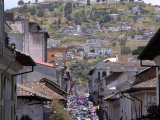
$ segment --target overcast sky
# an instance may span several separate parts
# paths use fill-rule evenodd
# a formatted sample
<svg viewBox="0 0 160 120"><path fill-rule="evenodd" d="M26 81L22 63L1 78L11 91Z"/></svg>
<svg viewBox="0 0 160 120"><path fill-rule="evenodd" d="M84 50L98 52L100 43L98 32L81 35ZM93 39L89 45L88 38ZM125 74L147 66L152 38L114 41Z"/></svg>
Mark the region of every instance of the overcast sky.
<svg viewBox="0 0 160 120"><path fill-rule="evenodd" d="M19 5L17 4L19 0L4 0L5 2L5 10L8 9L15 7L16 7ZM153 5L160 5L160 0L144 0L145 3L151 3ZM24 0L24 2L28 2L29 0ZM36 1L34 0L30 0L31 2ZM38 0L39 2L44 0ZM92 1L93 0L91 0L91 1ZM138 0L136 0L136 1L137 1Z"/></svg>

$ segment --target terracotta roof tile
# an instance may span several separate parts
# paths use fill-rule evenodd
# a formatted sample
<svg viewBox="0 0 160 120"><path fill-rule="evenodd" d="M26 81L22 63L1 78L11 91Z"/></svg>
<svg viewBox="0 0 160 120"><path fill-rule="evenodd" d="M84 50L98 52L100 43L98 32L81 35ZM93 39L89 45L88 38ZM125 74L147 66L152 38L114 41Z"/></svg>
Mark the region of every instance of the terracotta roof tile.
<svg viewBox="0 0 160 120"><path fill-rule="evenodd" d="M50 98L51 99L66 99L64 97L58 94L46 86L45 83L37 81L31 81L29 82L23 82L23 86L24 85L32 89L33 90L34 90Z"/></svg>
<svg viewBox="0 0 160 120"><path fill-rule="evenodd" d="M133 57L133 55L117 55L118 59L118 61L128 61L128 58ZM126 37L127 37L127 36L126 35Z"/></svg>
<svg viewBox="0 0 160 120"><path fill-rule="evenodd" d="M51 98L40 93L28 87L21 84L17 83L17 96L37 96L49 99L51 99Z"/></svg>
<svg viewBox="0 0 160 120"><path fill-rule="evenodd" d="M146 88L152 87L156 87L157 82L156 79L156 78L149 80L136 85L132 86L132 88L141 88L148 87Z"/></svg>
<svg viewBox="0 0 160 120"><path fill-rule="evenodd" d="M64 93L68 94L70 93L68 93L64 90L60 88L57 84L52 81L45 78L44 78L40 80L40 82L44 82L45 81L49 83L58 89L64 92Z"/></svg>

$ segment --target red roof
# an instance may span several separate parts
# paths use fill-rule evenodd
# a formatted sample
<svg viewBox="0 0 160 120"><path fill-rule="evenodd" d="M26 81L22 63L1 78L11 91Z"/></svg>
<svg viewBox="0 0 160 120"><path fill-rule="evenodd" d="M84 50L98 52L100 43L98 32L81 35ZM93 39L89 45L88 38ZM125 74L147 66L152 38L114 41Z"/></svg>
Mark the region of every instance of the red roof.
<svg viewBox="0 0 160 120"><path fill-rule="evenodd" d="M35 61L38 65L39 64L47 66L56 68L56 66L54 64L48 63L43 62Z"/></svg>
<svg viewBox="0 0 160 120"><path fill-rule="evenodd" d="M128 57L129 58L133 57L133 55L117 55L118 59L118 61L128 61ZM126 37L127 37L127 36L126 35Z"/></svg>
<svg viewBox="0 0 160 120"><path fill-rule="evenodd" d="M135 85L131 87L136 88L140 88L149 87L147 88L152 87L156 87L157 85L157 79L156 78L149 80Z"/></svg>

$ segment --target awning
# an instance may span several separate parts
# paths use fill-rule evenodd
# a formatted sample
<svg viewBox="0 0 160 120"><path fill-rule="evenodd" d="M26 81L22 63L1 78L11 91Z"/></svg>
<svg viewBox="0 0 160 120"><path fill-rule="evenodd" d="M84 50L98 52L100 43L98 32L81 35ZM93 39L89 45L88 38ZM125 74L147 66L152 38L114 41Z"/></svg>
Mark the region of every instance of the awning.
<svg viewBox="0 0 160 120"><path fill-rule="evenodd" d="M16 61L18 61L21 65L26 66L36 66L36 64L32 58L28 55L20 51L15 49L16 55Z"/></svg>

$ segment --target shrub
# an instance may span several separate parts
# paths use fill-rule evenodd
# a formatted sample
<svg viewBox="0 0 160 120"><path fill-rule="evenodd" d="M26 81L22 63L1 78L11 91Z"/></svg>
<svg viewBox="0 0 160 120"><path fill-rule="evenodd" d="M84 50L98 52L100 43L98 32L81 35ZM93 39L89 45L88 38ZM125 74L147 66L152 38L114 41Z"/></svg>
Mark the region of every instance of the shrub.
<svg viewBox="0 0 160 120"><path fill-rule="evenodd" d="M71 118L68 114L68 113L64 108L64 104L59 101L61 100L53 100L51 103L50 108L51 106L50 119L53 120L71 120Z"/></svg>
<svg viewBox="0 0 160 120"><path fill-rule="evenodd" d="M26 115L22 115L21 119L19 120L32 120L32 119L27 113Z"/></svg>

